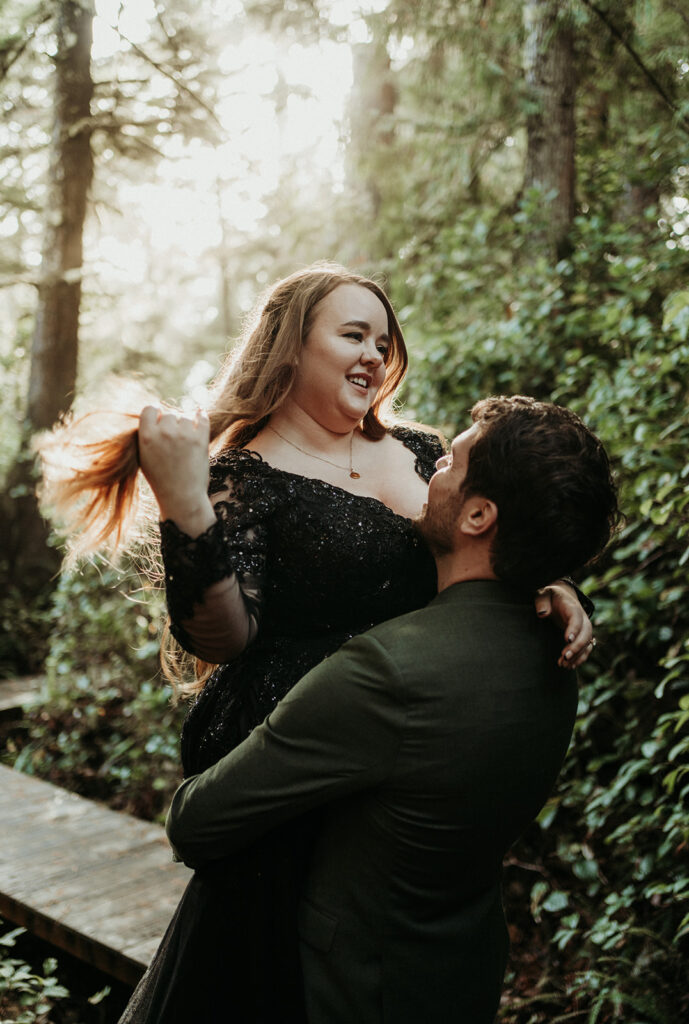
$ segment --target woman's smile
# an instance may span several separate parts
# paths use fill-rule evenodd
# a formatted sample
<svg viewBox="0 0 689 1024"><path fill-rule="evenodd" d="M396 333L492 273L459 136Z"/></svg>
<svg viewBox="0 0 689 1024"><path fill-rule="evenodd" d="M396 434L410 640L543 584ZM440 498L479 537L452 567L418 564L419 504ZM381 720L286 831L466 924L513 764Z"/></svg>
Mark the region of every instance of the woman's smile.
<svg viewBox="0 0 689 1024"><path fill-rule="evenodd" d="M347 377L348 381L354 385L358 390L368 391L372 379L367 375L361 374L357 374L355 375L351 375Z"/></svg>

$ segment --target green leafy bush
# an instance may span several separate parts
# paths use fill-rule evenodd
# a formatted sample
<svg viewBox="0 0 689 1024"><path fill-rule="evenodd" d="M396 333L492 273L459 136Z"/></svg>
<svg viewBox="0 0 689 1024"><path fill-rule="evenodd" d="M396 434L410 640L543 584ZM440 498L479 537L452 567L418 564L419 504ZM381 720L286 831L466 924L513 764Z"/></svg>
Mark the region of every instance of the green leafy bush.
<svg viewBox="0 0 689 1024"><path fill-rule="evenodd" d="M10 953L14 946L18 937L26 931L22 928L18 928L0 935L0 1024L40 1024L48 1020L47 1015L56 1003L69 997L67 989L59 983L55 973L57 966L57 961L51 957L45 960L40 971L36 971L22 959Z"/></svg>
<svg viewBox="0 0 689 1024"><path fill-rule="evenodd" d="M24 730L16 731L8 741L9 759L16 769L43 777L89 797L106 801L112 806L153 820L163 815L171 793L180 781L179 735L184 708L172 706L170 689L160 677L158 662L160 632L164 617L163 595L131 570L124 574L103 564L89 565L61 577L50 610L50 645L45 667L47 680L40 704L27 715Z"/></svg>

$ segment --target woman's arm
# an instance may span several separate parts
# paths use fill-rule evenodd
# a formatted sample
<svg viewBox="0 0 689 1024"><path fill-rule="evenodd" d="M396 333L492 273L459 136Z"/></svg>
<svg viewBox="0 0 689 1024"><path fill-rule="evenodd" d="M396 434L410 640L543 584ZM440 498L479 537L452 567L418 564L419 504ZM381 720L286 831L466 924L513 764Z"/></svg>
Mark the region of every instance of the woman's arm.
<svg viewBox="0 0 689 1024"><path fill-rule="evenodd" d="M565 642L558 664L562 667L575 669L586 661L596 643L593 637L593 627L589 617L593 610L593 604L571 583L561 579L539 591L535 599L536 613L542 618L551 617L555 625L563 630Z"/></svg>
<svg viewBox="0 0 689 1024"><path fill-rule="evenodd" d="M194 418L167 413L149 405L141 414L139 432L139 456L142 469L158 503L161 522L161 543L172 632L185 649L203 660L213 663L227 662L237 657L255 635L258 625L259 589L255 578L240 579L232 562L229 533L232 528L230 489L221 490L208 497L209 471L208 459L209 427L207 415L199 412ZM252 535L246 543L256 540Z"/></svg>

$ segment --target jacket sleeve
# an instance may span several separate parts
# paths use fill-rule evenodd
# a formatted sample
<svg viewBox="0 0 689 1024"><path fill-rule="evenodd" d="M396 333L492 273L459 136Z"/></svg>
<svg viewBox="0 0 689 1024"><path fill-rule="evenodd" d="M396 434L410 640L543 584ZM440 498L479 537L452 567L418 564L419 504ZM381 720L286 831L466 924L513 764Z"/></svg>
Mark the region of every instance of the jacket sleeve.
<svg viewBox="0 0 689 1024"><path fill-rule="evenodd" d="M361 636L347 643L344 648L317 666L295 685L264 722L247 739L204 773L188 778L175 793L166 821L167 835L177 855L191 866L198 866L242 848L283 821L355 791L379 785L392 771L403 736L407 706L398 672L386 650L372 636Z"/></svg>

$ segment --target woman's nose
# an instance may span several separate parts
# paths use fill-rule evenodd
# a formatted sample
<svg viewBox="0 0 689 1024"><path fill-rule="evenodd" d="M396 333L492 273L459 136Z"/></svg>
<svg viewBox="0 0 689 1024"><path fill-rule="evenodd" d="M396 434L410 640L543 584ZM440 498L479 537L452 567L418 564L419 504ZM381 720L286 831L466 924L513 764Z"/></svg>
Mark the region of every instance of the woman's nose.
<svg viewBox="0 0 689 1024"><path fill-rule="evenodd" d="M361 357L362 363L377 366L383 362L383 355L377 347L375 341L371 340L369 341L364 341Z"/></svg>

